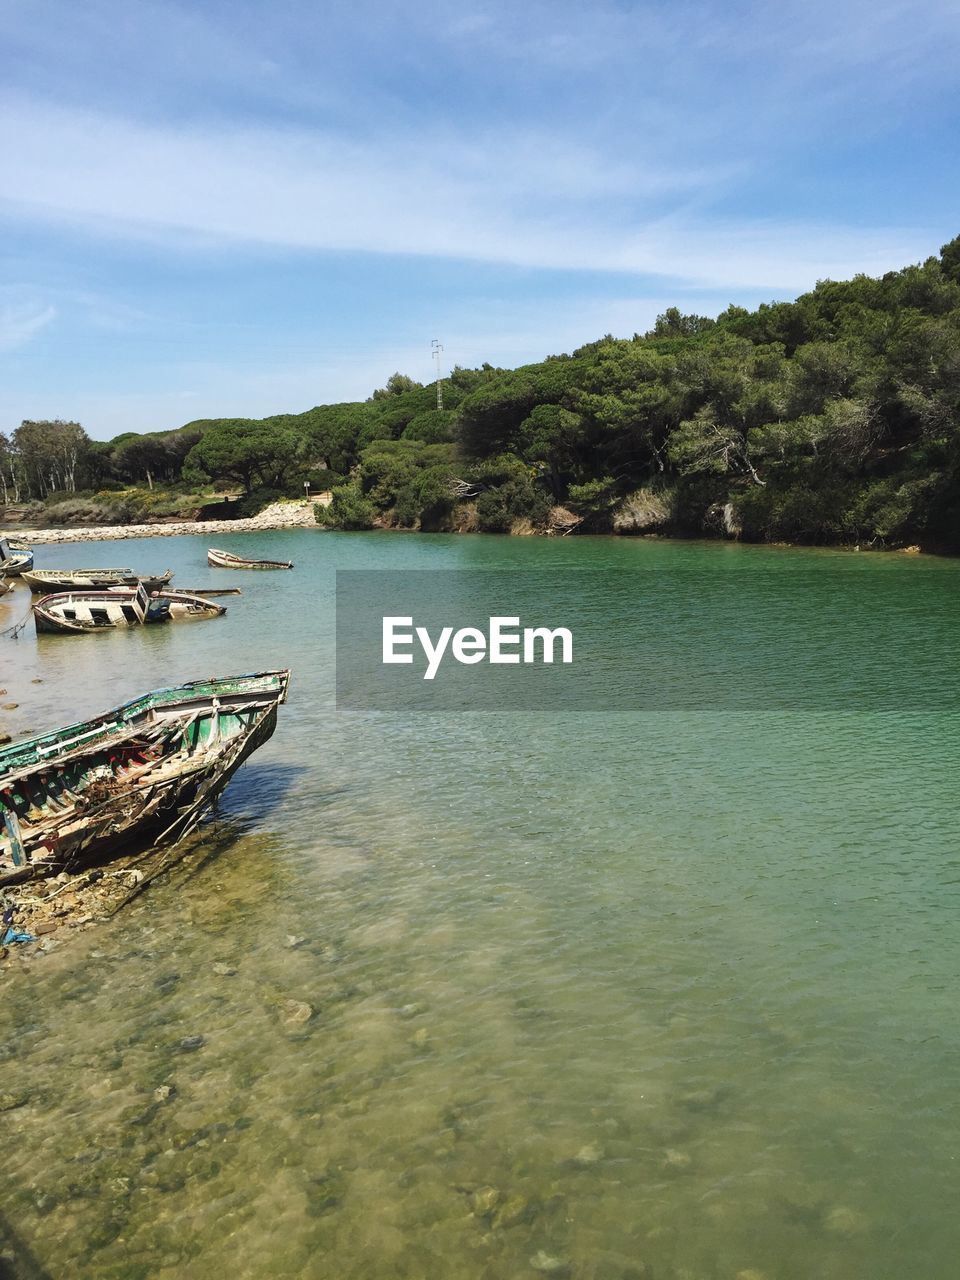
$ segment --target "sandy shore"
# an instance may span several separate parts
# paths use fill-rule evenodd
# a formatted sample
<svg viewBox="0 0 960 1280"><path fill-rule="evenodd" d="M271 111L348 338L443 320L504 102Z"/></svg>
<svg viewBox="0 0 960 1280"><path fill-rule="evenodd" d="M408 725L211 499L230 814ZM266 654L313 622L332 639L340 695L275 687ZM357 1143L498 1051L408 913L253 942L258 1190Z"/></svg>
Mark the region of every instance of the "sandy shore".
<svg viewBox="0 0 960 1280"><path fill-rule="evenodd" d="M327 493L306 501L278 502L266 508L255 517L230 520L189 521L86 527L67 527L52 529L32 529L11 527L0 535L31 545L78 543L146 537L168 537L189 534L201 534L250 532L297 527L317 527L313 508L316 502L326 506L331 498Z"/></svg>

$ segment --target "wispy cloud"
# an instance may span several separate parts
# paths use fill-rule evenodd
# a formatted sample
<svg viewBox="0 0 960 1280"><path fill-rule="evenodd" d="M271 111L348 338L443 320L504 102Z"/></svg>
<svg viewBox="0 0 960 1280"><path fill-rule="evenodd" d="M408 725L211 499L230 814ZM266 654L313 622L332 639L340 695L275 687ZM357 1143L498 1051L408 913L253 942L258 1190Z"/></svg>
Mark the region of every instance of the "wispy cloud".
<svg viewBox="0 0 960 1280"><path fill-rule="evenodd" d="M8 352L25 346L51 324L57 315L57 308L24 294L23 289L9 288L0 289L0 352Z"/></svg>
<svg viewBox="0 0 960 1280"><path fill-rule="evenodd" d="M462 145L448 134L355 141L303 129L232 129L149 127L126 120L14 102L6 107L5 186L17 195L6 210L75 221L110 235L196 234L224 244L251 242L305 249L445 256L537 268L599 270L661 276L708 286L794 288L820 277L889 268L929 245L929 234L882 228L848 230L838 226L696 218L685 210L690 197L725 180L724 170L700 171L626 159L611 165L590 149L529 131L473 137Z"/></svg>
<svg viewBox="0 0 960 1280"><path fill-rule="evenodd" d="M0 399L12 416L81 415L92 429L164 427L196 413L260 413L367 393L398 367L413 374L437 332L460 364L525 362L610 332L642 331L667 304L714 314L728 303L794 296L821 278L880 273L923 258L957 231L960 183L954 163L960 11L956 0L626 0L448 0L421 8L370 0L316 7L315 0L272 0L268 20L258 0L192 5L185 0L8 0L0 42L5 75L0 97L0 280L0 350L7 350Z"/></svg>

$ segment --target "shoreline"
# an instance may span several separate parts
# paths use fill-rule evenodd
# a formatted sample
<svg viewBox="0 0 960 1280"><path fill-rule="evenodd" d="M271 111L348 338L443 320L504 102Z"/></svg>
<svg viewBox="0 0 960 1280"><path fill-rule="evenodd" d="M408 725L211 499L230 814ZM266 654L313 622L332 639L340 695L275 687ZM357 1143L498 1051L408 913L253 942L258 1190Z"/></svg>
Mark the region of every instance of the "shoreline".
<svg viewBox="0 0 960 1280"><path fill-rule="evenodd" d="M12 526L3 531L0 536L37 545L92 542L145 537L162 537L227 532L255 532L292 528L310 527L319 529L314 513L314 506L318 503L324 505L323 496L307 501L294 501L271 504L256 516L229 520L187 521L102 526L35 529L19 526Z"/></svg>

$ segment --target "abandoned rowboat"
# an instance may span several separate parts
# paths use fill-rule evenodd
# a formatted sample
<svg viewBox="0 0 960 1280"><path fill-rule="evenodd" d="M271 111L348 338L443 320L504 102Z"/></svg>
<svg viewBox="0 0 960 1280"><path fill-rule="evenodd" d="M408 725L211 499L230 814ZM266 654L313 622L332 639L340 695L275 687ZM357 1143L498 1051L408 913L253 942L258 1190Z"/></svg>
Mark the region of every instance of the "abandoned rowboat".
<svg viewBox="0 0 960 1280"><path fill-rule="evenodd" d="M0 538L0 572L9 578L21 575L25 570L29 571L33 567L34 555L30 548L18 543L11 543L7 538Z"/></svg>
<svg viewBox="0 0 960 1280"><path fill-rule="evenodd" d="M23 580L35 594L41 594L79 590L94 590L115 587L135 587L142 585L149 591L158 591L168 585L174 576L173 570L167 570L159 575L138 575L128 568L101 568L97 569L41 570L22 573Z"/></svg>
<svg viewBox="0 0 960 1280"><path fill-rule="evenodd" d="M209 566L223 568L257 570L292 569L294 563L281 561L248 559L220 550L208 549L207 557Z"/></svg>
<svg viewBox="0 0 960 1280"><path fill-rule="evenodd" d="M226 609L198 595L167 590L148 595L143 585L135 588L112 588L101 591L80 591L51 594L40 599L33 606L34 621L37 633L74 634L177 620L213 618L225 615Z"/></svg>
<svg viewBox="0 0 960 1280"><path fill-rule="evenodd" d="M0 885L78 867L102 859L121 848L126 852L144 844L174 844L190 832L242 762L274 733L279 703L285 701L290 671L280 670L198 681L145 694L101 716L0 749Z"/></svg>

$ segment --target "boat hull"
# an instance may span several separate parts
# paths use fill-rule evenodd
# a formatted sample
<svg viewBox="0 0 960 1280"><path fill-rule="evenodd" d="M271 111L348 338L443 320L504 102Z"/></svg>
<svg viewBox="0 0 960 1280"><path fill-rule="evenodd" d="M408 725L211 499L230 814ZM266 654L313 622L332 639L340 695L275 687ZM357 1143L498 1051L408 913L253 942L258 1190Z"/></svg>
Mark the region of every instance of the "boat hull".
<svg viewBox="0 0 960 1280"><path fill-rule="evenodd" d="M144 844L173 845L193 828L242 763L274 733L279 704L285 700L290 672L284 670L198 682L145 695L97 718L0 750L0 884L33 875L73 869L108 858L118 850L133 852Z"/></svg>
<svg viewBox="0 0 960 1280"><path fill-rule="evenodd" d="M83 634L126 627L187 620L201 620L223 616L227 612L224 607L191 593L160 591L148 596L143 586L136 588L112 588L101 591L78 591L57 593L42 597L32 608L37 634Z"/></svg>
<svg viewBox="0 0 960 1280"><path fill-rule="evenodd" d="M124 570L104 570L54 571L42 570L21 573L23 579L34 594L46 594L76 591L107 590L114 587L136 587L142 585L148 592L161 590L171 582L174 575L172 570L153 576L138 576Z"/></svg>
<svg viewBox="0 0 960 1280"><path fill-rule="evenodd" d="M209 566L222 568L256 570L271 570L290 569L294 567L292 562L247 559L216 549L208 549L207 557Z"/></svg>
<svg viewBox="0 0 960 1280"><path fill-rule="evenodd" d="M34 562L34 555L31 549L20 544L12 543L5 538L0 538L0 573L9 578L20 576L26 571L32 570Z"/></svg>

